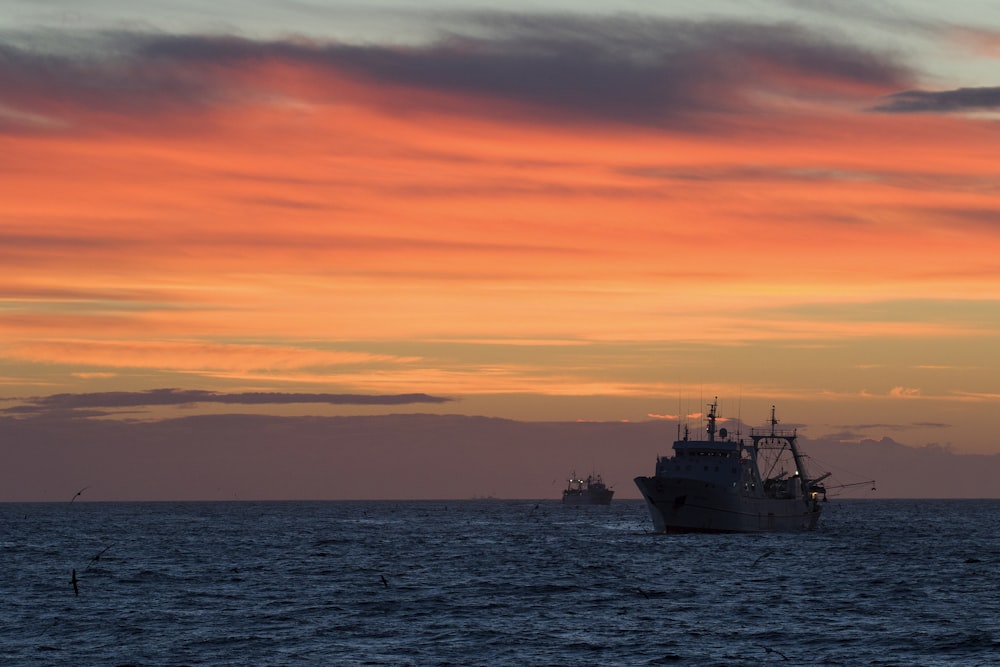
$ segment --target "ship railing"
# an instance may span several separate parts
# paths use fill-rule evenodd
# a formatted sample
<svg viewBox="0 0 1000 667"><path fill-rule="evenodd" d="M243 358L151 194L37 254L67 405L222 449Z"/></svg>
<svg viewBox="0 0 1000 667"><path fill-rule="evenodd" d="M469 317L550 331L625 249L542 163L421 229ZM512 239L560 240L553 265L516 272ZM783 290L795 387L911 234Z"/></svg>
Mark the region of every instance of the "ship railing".
<svg viewBox="0 0 1000 667"><path fill-rule="evenodd" d="M753 428L751 430L751 438L755 439L776 438L788 439L797 437L797 433L796 429L783 429Z"/></svg>

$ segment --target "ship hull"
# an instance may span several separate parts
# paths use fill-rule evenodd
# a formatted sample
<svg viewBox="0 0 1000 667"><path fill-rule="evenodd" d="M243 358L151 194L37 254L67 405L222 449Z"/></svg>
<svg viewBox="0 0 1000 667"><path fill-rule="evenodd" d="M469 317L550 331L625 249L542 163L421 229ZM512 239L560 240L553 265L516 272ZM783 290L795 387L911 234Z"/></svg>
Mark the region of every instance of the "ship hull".
<svg viewBox="0 0 1000 667"><path fill-rule="evenodd" d="M575 506L600 505L610 505L613 495L613 491L607 491L602 493L598 492L585 492L577 494L567 493L563 494L563 504Z"/></svg>
<svg viewBox="0 0 1000 667"><path fill-rule="evenodd" d="M635 482L645 500L656 532L713 532L736 533L813 530L816 526L822 510L817 503L800 498L779 499L745 495L732 485L726 486L697 479L666 477L636 477Z"/></svg>

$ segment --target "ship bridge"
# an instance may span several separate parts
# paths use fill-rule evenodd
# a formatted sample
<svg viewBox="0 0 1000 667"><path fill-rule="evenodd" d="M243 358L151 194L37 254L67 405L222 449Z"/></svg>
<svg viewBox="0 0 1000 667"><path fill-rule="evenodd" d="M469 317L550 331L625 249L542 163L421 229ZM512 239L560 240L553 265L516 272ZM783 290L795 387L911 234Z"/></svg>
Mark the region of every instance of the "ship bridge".
<svg viewBox="0 0 1000 667"><path fill-rule="evenodd" d="M748 473L743 456L744 445L741 439L732 439L725 428L716 429L717 411L717 401L709 405L707 430L707 439L690 439L686 425L683 437L673 443L674 456L668 458L657 457L656 475L664 477L686 478L733 487Z"/></svg>

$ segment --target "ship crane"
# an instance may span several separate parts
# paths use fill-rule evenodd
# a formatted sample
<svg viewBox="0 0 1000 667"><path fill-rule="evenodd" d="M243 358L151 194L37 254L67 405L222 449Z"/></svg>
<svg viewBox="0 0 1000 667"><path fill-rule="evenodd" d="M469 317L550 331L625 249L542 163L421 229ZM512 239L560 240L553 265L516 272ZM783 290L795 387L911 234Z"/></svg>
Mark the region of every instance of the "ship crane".
<svg viewBox="0 0 1000 667"><path fill-rule="evenodd" d="M829 489L841 489L865 485L871 484L871 491L876 491L876 480L867 480L863 481L850 483L840 484L829 487ZM823 492L823 500L827 501L826 493L828 488L824 486L821 486L815 490ZM817 482L829 476L830 472L815 480Z"/></svg>

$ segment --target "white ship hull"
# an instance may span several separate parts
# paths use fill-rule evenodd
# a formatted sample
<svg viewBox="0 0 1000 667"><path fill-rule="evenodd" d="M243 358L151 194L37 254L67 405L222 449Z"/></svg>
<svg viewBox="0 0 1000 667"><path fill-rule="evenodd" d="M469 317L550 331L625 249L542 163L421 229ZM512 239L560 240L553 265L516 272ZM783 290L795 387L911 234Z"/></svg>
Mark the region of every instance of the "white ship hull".
<svg viewBox="0 0 1000 667"><path fill-rule="evenodd" d="M656 532L757 532L810 530L816 527L822 508L815 500L803 498L779 498L757 497L743 493L737 486L715 484L702 479L656 476L635 478L635 483L645 498Z"/></svg>

